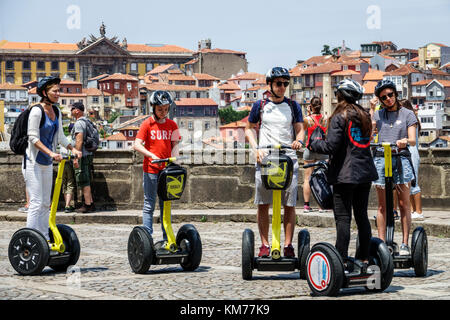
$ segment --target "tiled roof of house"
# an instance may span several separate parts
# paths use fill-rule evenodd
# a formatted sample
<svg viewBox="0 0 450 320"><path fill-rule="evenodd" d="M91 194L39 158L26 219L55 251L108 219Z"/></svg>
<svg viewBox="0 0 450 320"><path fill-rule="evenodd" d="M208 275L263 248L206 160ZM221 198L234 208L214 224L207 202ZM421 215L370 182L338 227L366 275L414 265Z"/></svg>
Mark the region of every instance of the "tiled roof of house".
<svg viewBox="0 0 450 320"><path fill-rule="evenodd" d="M218 106L218 104L213 100L209 98L181 98L175 102L177 106Z"/></svg>
<svg viewBox="0 0 450 320"><path fill-rule="evenodd" d="M348 76L361 74L359 72L349 69L348 70L344 70L332 73L331 75L334 76Z"/></svg>
<svg viewBox="0 0 450 320"><path fill-rule="evenodd" d="M364 94L374 94L376 85L377 85L377 81L367 81L363 86L364 90Z"/></svg>
<svg viewBox="0 0 450 320"><path fill-rule="evenodd" d="M142 88L144 87L148 89L146 90L154 91L158 90L173 91L206 91L209 89L204 87L199 87L192 85L173 85L161 83L150 83L152 84L147 84L140 87Z"/></svg>
<svg viewBox="0 0 450 320"><path fill-rule="evenodd" d="M121 80L134 81L138 81L138 78L135 77L127 74L115 73L105 78L99 80L99 82L107 81L112 80Z"/></svg>
<svg viewBox="0 0 450 320"><path fill-rule="evenodd" d="M7 82L7 83L0 84L0 90L27 90L27 88L22 86L22 85L15 84Z"/></svg>
<svg viewBox="0 0 450 320"><path fill-rule="evenodd" d="M166 71L170 68L174 66L174 64L168 64L164 65L161 65L156 67L152 70L148 72L148 74L153 75L165 72Z"/></svg>
<svg viewBox="0 0 450 320"><path fill-rule="evenodd" d="M97 88L84 88L83 87L82 92L87 94L87 96L102 96L100 95L107 96L111 96L111 94L107 92L101 90Z"/></svg>
<svg viewBox="0 0 450 320"><path fill-rule="evenodd" d="M330 73L334 71L340 71L341 69L341 64L335 63L326 63L324 64L319 66L313 67L308 68L301 73L306 74L319 74Z"/></svg>
<svg viewBox="0 0 450 320"><path fill-rule="evenodd" d="M198 80L206 80L219 81L220 79L211 75L204 73L194 73L193 76Z"/></svg>
<svg viewBox="0 0 450 320"><path fill-rule="evenodd" d="M402 76L407 75L413 73L420 73L420 71L416 69L412 66L410 64L406 64L398 69L391 72L386 73L386 75L391 76Z"/></svg>
<svg viewBox="0 0 450 320"><path fill-rule="evenodd" d="M248 123L248 117L250 116L248 116L244 118L235 122L232 122L228 124L220 126L219 128L221 129L226 128L239 128L246 127L247 121Z"/></svg>
<svg viewBox="0 0 450 320"><path fill-rule="evenodd" d="M364 76L363 81L373 81L377 80L378 81L383 79L383 77L386 73L386 72L374 69L369 68L369 70Z"/></svg>
<svg viewBox="0 0 450 320"><path fill-rule="evenodd" d="M123 133L119 132L119 133L114 134L104 139L104 140L109 141L125 141L127 140Z"/></svg>
<svg viewBox="0 0 450 320"><path fill-rule="evenodd" d="M241 74L238 74L228 79L228 81L243 80L250 80L265 79L265 75L253 72L245 72Z"/></svg>
<svg viewBox="0 0 450 320"><path fill-rule="evenodd" d="M433 79L426 79L424 80L420 80L422 81L415 82L410 85L414 86L421 86L428 85L431 81L432 83Z"/></svg>
<svg viewBox="0 0 450 320"><path fill-rule="evenodd" d="M226 83L219 84L218 87L221 90L241 90L239 86L235 83L233 82L224 82Z"/></svg>
<svg viewBox="0 0 450 320"><path fill-rule="evenodd" d="M88 81L94 80L98 80L102 78L104 78L110 75L108 74L102 74L95 77L91 78L89 78Z"/></svg>

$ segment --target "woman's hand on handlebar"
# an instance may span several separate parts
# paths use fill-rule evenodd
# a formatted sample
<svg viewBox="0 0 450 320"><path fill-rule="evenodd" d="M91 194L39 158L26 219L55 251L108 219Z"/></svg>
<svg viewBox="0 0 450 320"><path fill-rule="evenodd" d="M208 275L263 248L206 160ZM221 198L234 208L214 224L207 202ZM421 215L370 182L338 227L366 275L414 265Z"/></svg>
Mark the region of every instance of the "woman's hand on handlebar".
<svg viewBox="0 0 450 320"><path fill-rule="evenodd" d="M81 158L82 156L82 151L77 150L76 148L72 148L71 151L76 158Z"/></svg>
<svg viewBox="0 0 450 320"><path fill-rule="evenodd" d="M296 150L300 150L302 146L301 142L296 140L294 140L291 146L292 149Z"/></svg>
<svg viewBox="0 0 450 320"><path fill-rule="evenodd" d="M266 155L266 153L262 150L260 149L256 149L255 154L256 152L256 159L257 163L261 164L263 159Z"/></svg>
<svg viewBox="0 0 450 320"><path fill-rule="evenodd" d="M408 142L407 138L405 138L403 139L397 140L396 143L397 147L400 149L406 148L408 144Z"/></svg>
<svg viewBox="0 0 450 320"><path fill-rule="evenodd" d="M49 156L54 160L54 161L59 162L63 159L63 156L60 154L52 152L51 151Z"/></svg>

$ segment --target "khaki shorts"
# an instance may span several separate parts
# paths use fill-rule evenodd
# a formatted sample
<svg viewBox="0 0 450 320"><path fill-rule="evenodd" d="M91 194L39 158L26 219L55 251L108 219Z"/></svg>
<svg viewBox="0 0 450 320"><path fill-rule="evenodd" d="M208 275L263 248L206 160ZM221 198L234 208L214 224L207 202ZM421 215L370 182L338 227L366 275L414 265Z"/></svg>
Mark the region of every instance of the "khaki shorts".
<svg viewBox="0 0 450 320"><path fill-rule="evenodd" d="M78 168L74 168L76 181L77 182L77 186L81 188L88 186L90 186L92 178L92 172L93 156L91 155L90 155L82 157L79 161L79 166Z"/></svg>
<svg viewBox="0 0 450 320"><path fill-rule="evenodd" d="M62 190L63 194L74 194L75 189L76 185L75 176L73 165L71 161L66 161L65 163L63 175L62 180Z"/></svg>
<svg viewBox="0 0 450 320"><path fill-rule="evenodd" d="M298 176L299 168L297 160L293 160L294 164L293 169L293 174L292 181L289 187L281 192L282 205L285 206L296 207L298 184ZM272 199L273 190L266 189L262 181L261 176L261 167L258 163L255 167L255 184L256 192L255 197L254 204L272 204L273 200Z"/></svg>

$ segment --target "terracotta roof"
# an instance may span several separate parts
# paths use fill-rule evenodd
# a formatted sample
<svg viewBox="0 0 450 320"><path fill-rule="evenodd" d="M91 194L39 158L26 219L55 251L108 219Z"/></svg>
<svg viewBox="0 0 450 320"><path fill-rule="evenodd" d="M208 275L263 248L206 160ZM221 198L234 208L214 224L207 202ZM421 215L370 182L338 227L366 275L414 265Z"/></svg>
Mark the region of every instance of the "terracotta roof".
<svg viewBox="0 0 450 320"><path fill-rule="evenodd" d="M376 80L378 81L383 79L383 77L386 73L386 72L374 69L369 68L369 70L365 75L363 79L363 81L371 81Z"/></svg>
<svg viewBox="0 0 450 320"><path fill-rule="evenodd" d="M137 131L141 128L139 126L135 126L131 125L129 126L123 127L117 130L121 131L124 130L124 131L129 130L133 130Z"/></svg>
<svg viewBox="0 0 450 320"><path fill-rule="evenodd" d="M310 66L316 64L314 65L322 64L329 61L333 57L330 55L326 55L328 56L315 56L311 57L305 61L299 64L302 66L306 64L306 65Z"/></svg>
<svg viewBox="0 0 450 320"><path fill-rule="evenodd" d="M442 70L435 68L431 68L432 74L435 75L441 75L450 76L450 74Z"/></svg>
<svg viewBox="0 0 450 320"><path fill-rule="evenodd" d="M209 89L205 87L199 87L192 85L172 85L160 83L150 83L140 87L144 87L151 91L161 90L170 91L206 91Z"/></svg>
<svg viewBox="0 0 450 320"><path fill-rule="evenodd" d="M194 64L199 60L197 59L193 59L185 63L185 65L189 65Z"/></svg>
<svg viewBox="0 0 450 320"><path fill-rule="evenodd" d="M170 74L183 74L183 72L179 69L169 69L168 72Z"/></svg>
<svg viewBox="0 0 450 320"><path fill-rule="evenodd" d="M8 82L6 83L0 84L0 90L27 90L27 88L17 84L9 83Z"/></svg>
<svg viewBox="0 0 450 320"><path fill-rule="evenodd" d="M386 75L391 76L400 76L407 75L413 73L420 73L420 71L416 69L412 66L410 64L406 64L398 69L391 72L386 73Z"/></svg>
<svg viewBox="0 0 450 320"><path fill-rule="evenodd" d="M37 89L38 88L35 87L31 88L29 91L28 89L28 94L37 94Z"/></svg>
<svg viewBox="0 0 450 320"><path fill-rule="evenodd" d="M241 90L239 86L233 82L224 82L226 83L219 84L218 87L221 90Z"/></svg>
<svg viewBox="0 0 450 320"><path fill-rule="evenodd" d="M325 63L325 64L318 66L309 68L303 71L303 74L317 74L330 73L334 71L340 71L341 69L341 65L337 63Z"/></svg>
<svg viewBox="0 0 450 320"><path fill-rule="evenodd" d="M450 142L450 136L439 136L440 139Z"/></svg>
<svg viewBox="0 0 450 320"><path fill-rule="evenodd" d="M179 106L218 106L218 104L213 100L209 98L182 98L179 100L175 101L176 105Z"/></svg>
<svg viewBox="0 0 450 320"><path fill-rule="evenodd" d="M138 78L135 77L127 74L115 73L107 77L100 80L99 81L99 82L113 80L123 80L134 81L138 81Z"/></svg>
<svg viewBox="0 0 450 320"><path fill-rule="evenodd" d="M228 54L234 54L245 55L246 53L247 52L242 52L226 49L222 49L216 48L214 49L202 49L198 52L205 53L211 53Z"/></svg>
<svg viewBox="0 0 450 320"><path fill-rule="evenodd" d="M450 87L450 80L438 80L434 79L445 87Z"/></svg>
<svg viewBox="0 0 450 320"><path fill-rule="evenodd" d="M88 81L92 80L96 80L107 77L108 76L110 75L108 74L102 74L100 75L99 75L95 77L88 79Z"/></svg>
<svg viewBox="0 0 450 320"><path fill-rule="evenodd" d="M418 62L419 61L419 57L418 56L409 60L407 61L410 62Z"/></svg>
<svg viewBox="0 0 450 320"><path fill-rule="evenodd" d="M243 106L241 107L240 107L236 110L241 111L251 111L252 107L248 106ZM246 123L247 121L248 123L248 118L249 117L244 118L247 119Z"/></svg>
<svg viewBox="0 0 450 320"><path fill-rule="evenodd" d="M411 84L413 86L422 86L427 85L434 80L432 79L424 79L426 80L422 80Z"/></svg>
<svg viewBox="0 0 450 320"><path fill-rule="evenodd" d="M153 75L165 72L166 71L170 68L174 66L174 64L168 64L164 65L161 65L156 67L152 70L148 72L148 74Z"/></svg>
<svg viewBox="0 0 450 320"><path fill-rule="evenodd" d="M248 116L244 118L235 122L230 123L225 125L223 125L219 127L220 129L225 128L235 128L246 127L246 123L248 122L248 117L250 116Z"/></svg>
<svg viewBox="0 0 450 320"><path fill-rule="evenodd" d="M359 72L349 69L348 70L344 70L336 72L331 74L333 76L348 76L361 74Z"/></svg>
<svg viewBox="0 0 450 320"><path fill-rule="evenodd" d="M211 75L203 73L193 73L194 77L198 80L208 80L219 81L220 79Z"/></svg>
<svg viewBox="0 0 450 320"><path fill-rule="evenodd" d="M80 82L75 81L67 79L61 79L61 82L59 83L64 84L69 84L82 85L82 83Z"/></svg>
<svg viewBox="0 0 450 320"><path fill-rule="evenodd" d="M376 81L367 81L363 86L364 90L364 94L374 94L374 91L376 86L378 82Z"/></svg>
<svg viewBox="0 0 450 320"><path fill-rule="evenodd" d="M241 80L255 80L264 78L265 80L265 75L253 72L245 72L241 74L238 74L228 79L228 81Z"/></svg>
<svg viewBox="0 0 450 320"><path fill-rule="evenodd" d="M127 140L123 133L119 132L119 133L114 134L110 136L103 140L110 141L125 141Z"/></svg>
<svg viewBox="0 0 450 320"><path fill-rule="evenodd" d="M183 74L169 74L167 75L166 76L167 80L178 81L195 81L194 77L190 76L187 76Z"/></svg>
<svg viewBox="0 0 450 320"><path fill-rule="evenodd" d="M134 118L124 122L116 126L118 127L116 128L120 128L118 129L132 125L134 123L146 120L151 115L141 115L134 117Z"/></svg>

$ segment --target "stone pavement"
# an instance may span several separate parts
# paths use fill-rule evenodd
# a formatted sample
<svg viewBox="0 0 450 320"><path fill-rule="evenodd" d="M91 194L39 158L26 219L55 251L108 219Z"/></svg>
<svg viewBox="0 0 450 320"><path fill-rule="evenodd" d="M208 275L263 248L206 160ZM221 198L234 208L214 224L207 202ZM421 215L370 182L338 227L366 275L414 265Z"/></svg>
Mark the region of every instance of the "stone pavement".
<svg viewBox="0 0 450 320"><path fill-rule="evenodd" d="M202 209L177 209L172 207L172 220L174 223L179 222L256 222L256 209L251 208L235 209L212 209L208 208ZM119 210L117 211L98 211L94 213L81 214L79 213L65 213L61 211L57 213L57 223L71 224L86 223L119 224L142 224L142 210ZM411 230L418 226L423 226L427 233L427 235L450 238L450 211L446 211L428 210L424 209L425 220L421 221L413 220ZM297 225L309 227L335 227L333 213L330 211L321 213L316 210L310 213L303 213L303 208L296 208L297 220ZM21 213L17 211L0 211L0 221L26 221L26 213ZM376 215L376 210L369 210L368 214L373 230L376 230L374 219ZM396 232L401 232L400 222L396 220ZM159 223L159 213L153 218ZM352 225L355 229L354 219L352 219Z"/></svg>
<svg viewBox="0 0 450 320"><path fill-rule="evenodd" d="M74 219L70 224L79 237L81 245L81 254L74 274L58 273L46 268L40 276L26 277L18 275L10 265L7 254L8 244L13 233L24 226L24 221L0 221L0 300L117 300L129 299L172 300L195 300L200 302L212 299L219 300L258 300L262 299L305 300L317 299L332 300L405 300L422 299L429 300L450 300L450 237L429 236L429 265L427 277L416 278L413 270L396 270L391 286L383 293L368 294L365 290L357 288L343 290L337 298L315 298L310 296L310 291L306 281L299 278L298 272L259 272L254 269L252 281L242 281L241 270L241 245L242 233L245 228L251 228L255 234L255 247L260 245L256 223L229 220L251 219L251 210L214 210L184 211L174 210L174 220L178 220L173 226L175 233L184 223L179 220L189 220L196 226L201 236L203 251L202 261L199 268L193 272L184 272L179 265L167 265L151 266L147 274L137 275L131 272L127 257L127 240L138 216L137 211L129 211L109 213L87 214L82 216L59 214L58 220L63 217ZM335 229L331 226L316 227L308 226L311 237L311 244L321 241L335 243ZM352 230L352 234L349 253L354 254L356 231ZM160 224L155 224L154 239L161 239ZM310 221L301 213L298 221L311 223L318 214L312 215ZM328 223L326 219L317 219L316 223ZM298 246L296 234L294 238L294 247ZM400 233L395 233L395 240L399 240ZM303 227L296 226L297 234ZM113 219L118 216L122 216L118 221Z"/></svg>

